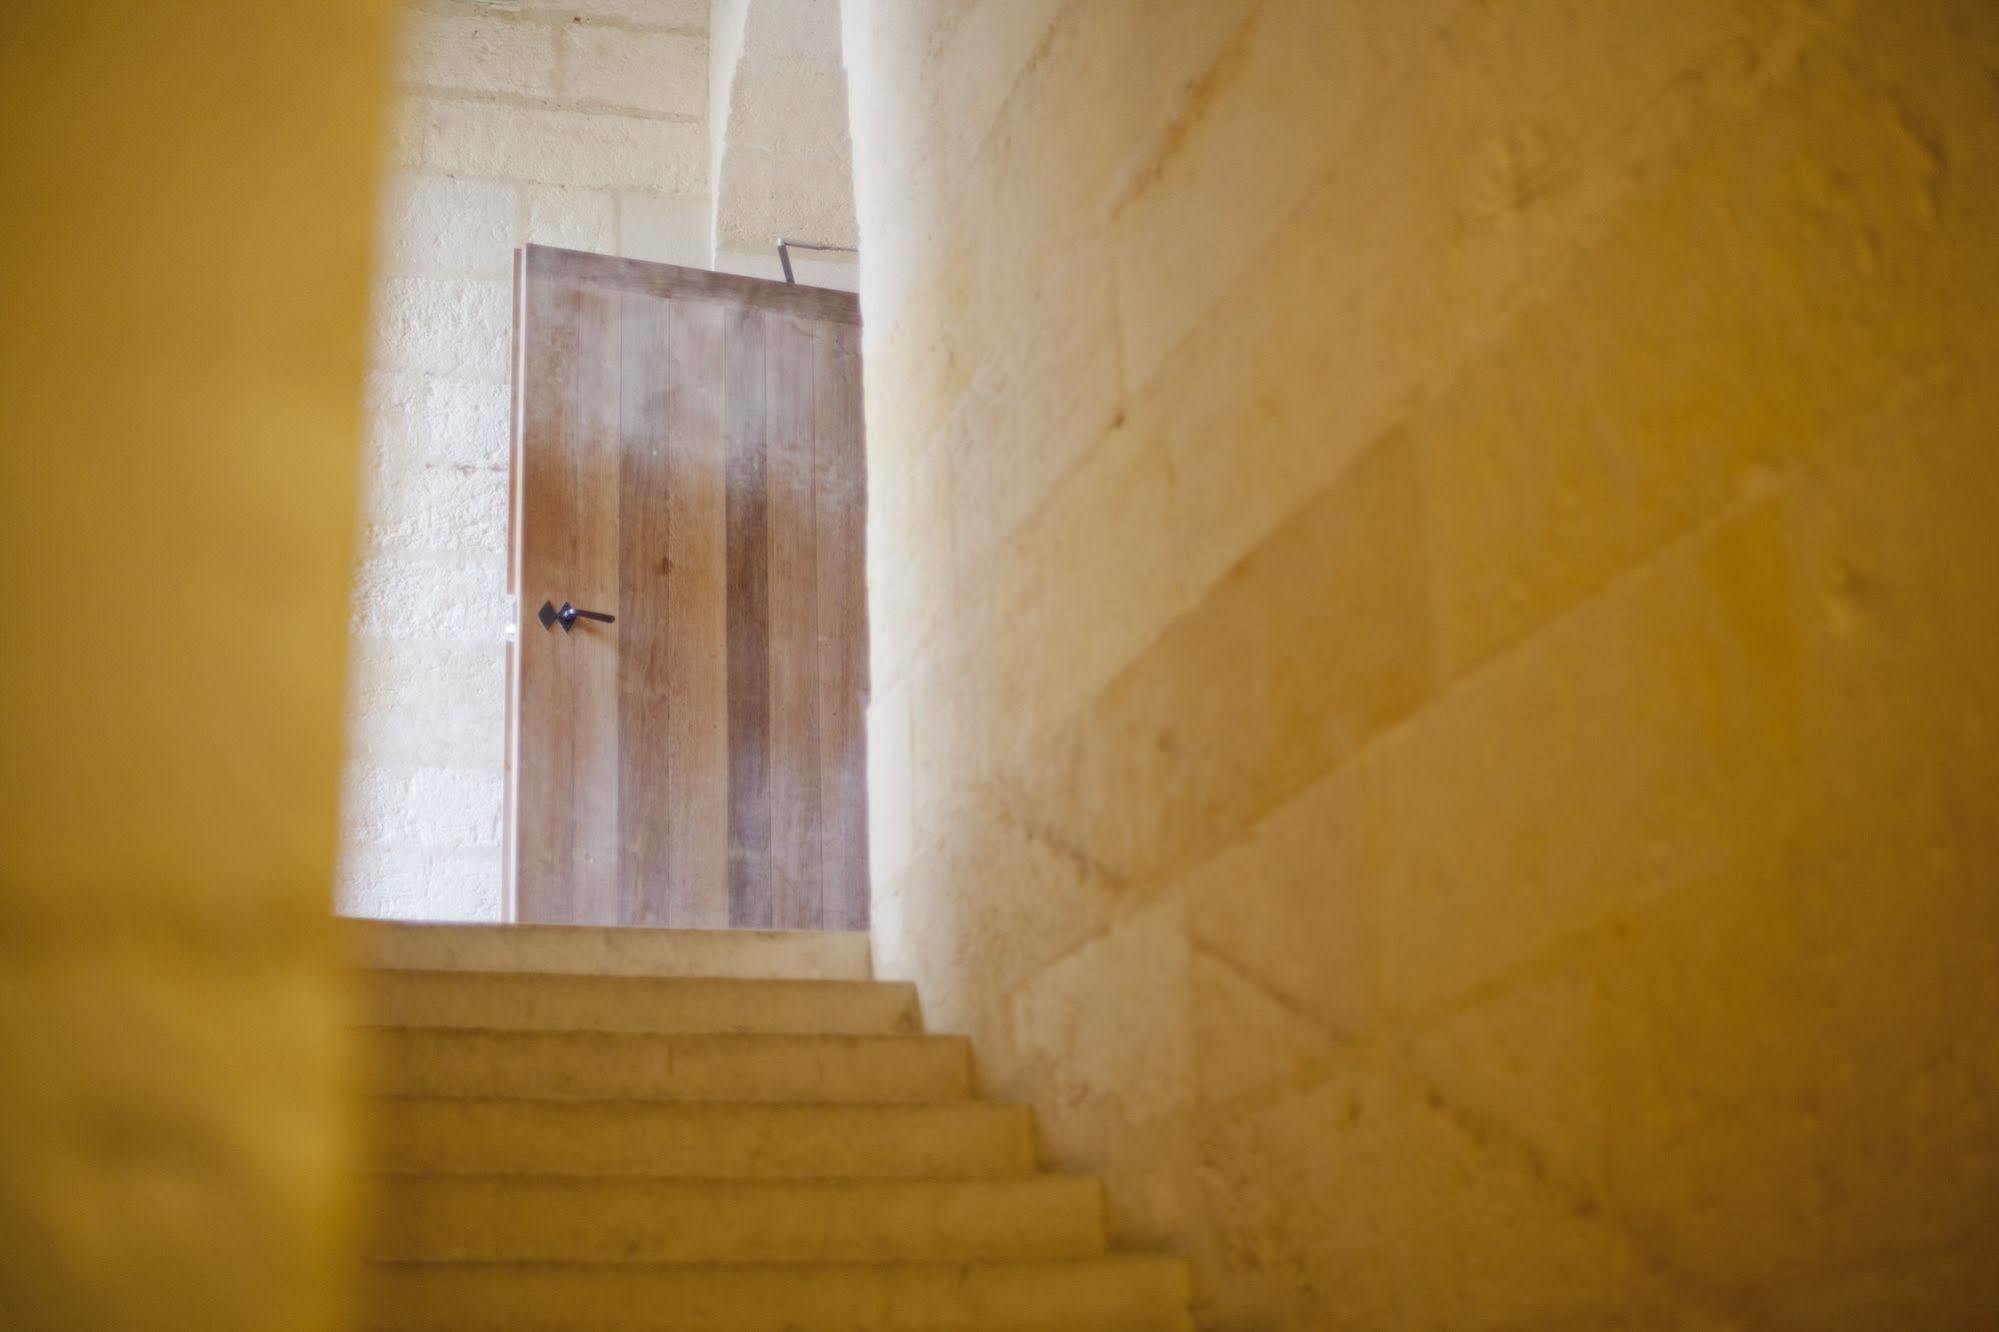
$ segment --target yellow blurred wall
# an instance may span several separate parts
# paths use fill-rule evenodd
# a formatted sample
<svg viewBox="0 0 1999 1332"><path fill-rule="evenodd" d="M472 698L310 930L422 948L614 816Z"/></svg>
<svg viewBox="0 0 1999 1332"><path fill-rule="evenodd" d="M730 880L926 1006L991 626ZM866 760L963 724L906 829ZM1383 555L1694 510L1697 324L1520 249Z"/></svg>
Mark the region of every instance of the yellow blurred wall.
<svg viewBox="0 0 1999 1332"><path fill-rule="evenodd" d="M1999 254L1999 9L1985 0L1687 0L1670 4L1136 0L847 1L867 353L874 696L870 732L877 961L883 974L918 979L933 1026L973 1033L990 1087L1037 1104L1054 1158L1108 1171L1117 1233L1187 1246L1198 1259L1207 1326L1300 1328L1958 1328L1999 1325Z"/></svg>
<svg viewBox="0 0 1999 1332"><path fill-rule="evenodd" d="M0 696L0 1326L27 1329L308 1329L332 1325L345 1197L340 1182L341 989L331 953L329 902L358 404L389 5L383 0L311 5L12 0L0 12L0 561L5 573Z"/></svg>

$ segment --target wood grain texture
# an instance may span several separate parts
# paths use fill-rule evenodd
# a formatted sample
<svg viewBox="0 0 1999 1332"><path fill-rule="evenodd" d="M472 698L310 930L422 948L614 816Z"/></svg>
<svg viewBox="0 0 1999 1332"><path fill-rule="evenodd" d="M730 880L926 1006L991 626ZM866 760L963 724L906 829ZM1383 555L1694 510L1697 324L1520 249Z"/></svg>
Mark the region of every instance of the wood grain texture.
<svg viewBox="0 0 1999 1332"><path fill-rule="evenodd" d="M631 925L671 925L669 848L678 830L668 795L673 757L670 744L668 648L677 627L670 622L667 571L651 558L652 552L669 550L671 498L674 482L667 447L671 370L671 306L665 301L633 293L620 293L619 511L618 594L611 608L617 616L618 836L618 921ZM582 626L582 632L597 636L596 626Z"/></svg>
<svg viewBox="0 0 1999 1332"><path fill-rule="evenodd" d="M680 301L719 303L735 309L769 311L813 320L859 324L858 296L851 293L704 270L542 246L528 246L525 251L538 272L550 278L638 292Z"/></svg>
<svg viewBox="0 0 1999 1332"><path fill-rule="evenodd" d="M865 448L861 394L859 329L851 325L821 324L815 331L814 500L817 642L819 805L823 871L821 920L827 929L867 929L868 920L868 858L866 784L866 710L869 687L869 652L865 560L866 513Z"/></svg>
<svg viewBox="0 0 1999 1332"><path fill-rule="evenodd" d="M816 349L813 324L786 316L766 315L766 327L768 548L771 864L774 927L785 929L807 928L822 919L817 681L818 647L814 436Z"/></svg>
<svg viewBox="0 0 1999 1332"><path fill-rule="evenodd" d="M846 295L529 246L523 257L518 363L515 544L521 604L508 839L518 920L707 927L866 928L865 724L867 677L859 332ZM617 624L545 630L533 616L544 599L614 612Z"/></svg>
<svg viewBox="0 0 1999 1332"><path fill-rule="evenodd" d="M726 450L728 693L730 756L728 833L730 921L734 925L769 929L774 921L771 875L770 742L767 427L765 314L752 308L732 311L726 336L724 412Z"/></svg>
<svg viewBox="0 0 1999 1332"><path fill-rule="evenodd" d="M519 507L523 470L521 460L523 420L522 401L525 383L523 364L526 282L524 249L515 249L511 266L513 323L509 359L510 381L509 391L506 590L510 597L518 597L521 552ZM517 783L520 694L518 614L514 640L506 643L504 666L505 695L504 706L501 876L502 884L502 920L512 922L518 909L519 891L516 856L518 841L511 833L515 826L519 792Z"/></svg>
<svg viewBox="0 0 1999 1332"><path fill-rule="evenodd" d="M525 249L516 249L513 256L511 306L513 317L509 357L509 466L507 500L507 558L506 589L509 594L517 594L522 550L520 538L520 511L523 470L521 463L524 422L523 400L526 387L525 360L527 309L527 278Z"/></svg>
<svg viewBox="0 0 1999 1332"><path fill-rule="evenodd" d="M524 361L522 510L521 681L518 865L521 919L557 923L613 920L617 916L618 767L616 638L605 634L548 634L532 619L541 595L593 608L616 603L619 557L618 297L614 290L535 281L530 267Z"/></svg>
<svg viewBox="0 0 1999 1332"><path fill-rule="evenodd" d="M672 683L666 743L672 755L664 808L673 831L668 850L671 907L667 922L682 927L718 928L730 924L728 882L728 789L729 773L727 605L726 450L723 429L725 308L675 301L671 304L670 381L667 444L672 482L668 494L668 544L662 563L667 589L667 675Z"/></svg>

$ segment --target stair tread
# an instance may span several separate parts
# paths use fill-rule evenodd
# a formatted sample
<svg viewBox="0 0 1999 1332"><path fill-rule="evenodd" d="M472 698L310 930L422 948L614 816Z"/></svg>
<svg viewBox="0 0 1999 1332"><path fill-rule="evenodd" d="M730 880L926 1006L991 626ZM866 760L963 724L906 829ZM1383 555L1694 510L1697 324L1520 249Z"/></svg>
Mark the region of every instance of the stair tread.
<svg viewBox="0 0 1999 1332"><path fill-rule="evenodd" d="M850 1193L933 1193L958 1190L989 1192L1008 1190L1053 1192L1073 1188L1094 1194L1100 1182L1094 1174L1042 1171L1015 1177L995 1178L934 1177L899 1179L841 1177L799 1177L778 1179L623 1176L542 1171L447 1171L424 1169L367 1168L357 1172L366 1181L448 1181L474 1187L485 1180L493 1191L547 1187L545 1191L660 1193L766 1194L817 1193L831 1198Z"/></svg>
<svg viewBox="0 0 1999 1332"><path fill-rule="evenodd" d="M552 1031L596 1031L671 1034L915 1034L921 1030L915 990L909 983L868 980L797 980L585 975L527 972L409 970L371 970L364 990L368 1025Z"/></svg>
<svg viewBox="0 0 1999 1332"><path fill-rule="evenodd" d="M713 1263L748 1260L774 1264L883 1260L1076 1259L1104 1251L1102 1187L1088 1176L1029 1176L1013 1179L891 1180L696 1180L528 1175L411 1173L370 1175L367 1192L375 1212L368 1253L379 1258L490 1261L548 1259L648 1263Z"/></svg>
<svg viewBox="0 0 1999 1332"><path fill-rule="evenodd" d="M524 1111L559 1113L618 1109L639 1113L688 1116L836 1112L916 1116L928 1111L999 1115L1032 1114L1028 1108L1014 1103L961 1099L926 1102L893 1102L875 1103L800 1099L787 1101L729 1100L678 1101L654 1098L609 1096L556 1099L497 1094L473 1094L370 1092L368 1100L386 1105L413 1103L448 1105L520 1107Z"/></svg>
<svg viewBox="0 0 1999 1332"><path fill-rule="evenodd" d="M932 1278L945 1275L1070 1273L1087 1271L1184 1273L1185 1260L1177 1255L1119 1250L1077 1259L1049 1260L855 1260L775 1265L753 1260L688 1264L677 1263L581 1262L566 1260L437 1261L366 1259L367 1268L448 1273L544 1272L554 1274L578 1274L579 1281L592 1279L591 1274L635 1274L674 1278L727 1275L755 1281L770 1276L812 1279L831 1276L876 1274Z"/></svg>
<svg viewBox="0 0 1999 1332"><path fill-rule="evenodd" d="M1031 1174L1034 1163L1034 1123L1028 1109L967 1100L882 1104L839 1102L678 1102L631 1099L555 1101L545 1099L385 1096L372 1098L376 1170L445 1173L531 1173L688 1178L1005 1178Z"/></svg>
<svg viewBox="0 0 1999 1332"><path fill-rule="evenodd" d="M868 980L872 976L867 934L839 932L458 923L424 923L352 919L344 924L349 951L358 965L371 970L436 970L711 978Z"/></svg>
<svg viewBox="0 0 1999 1332"><path fill-rule="evenodd" d="M969 1045L963 1038L917 1034L840 1035L755 1033L550 1032L462 1027L368 1025L360 1033L370 1059L371 1089L378 1094L439 1096L494 1095L557 1101L623 1099L681 1103L834 1101L858 1104L905 1104L964 1100L970 1091Z"/></svg>
<svg viewBox="0 0 1999 1332"><path fill-rule="evenodd" d="M895 1326L894 1332L1196 1332L1191 1312L1166 1312L1139 1319L1040 1322L984 1322L946 1325ZM682 1324L635 1323L625 1319L608 1322L523 1324L513 1320L500 1325L507 1332L623 1332L675 1332ZM725 1325L700 1324L697 1332L768 1332L769 1324L734 1323ZM794 1323L784 1325L784 1332L810 1327L815 1332L875 1332L876 1323L863 1328ZM366 1326L365 1332L414 1332L415 1324L377 1322ZM421 1332L489 1332L488 1328L452 1325L437 1327L424 1323Z"/></svg>
<svg viewBox="0 0 1999 1332"><path fill-rule="evenodd" d="M820 1101L803 1098L779 1102L751 1099L739 1101L715 1100L684 1102L647 1097L608 1095L557 1100L500 1093L449 1093L372 1091L367 1094L370 1100L384 1102L428 1101L446 1103L489 1104L514 1104L537 1108L625 1107L696 1112L722 1111L734 1108L756 1111L838 1109L920 1110L933 1105L945 1107L975 1106L998 1110L1019 1109L1019 1103L1000 1101L891 1102L875 1106L836 1100Z"/></svg>
<svg viewBox="0 0 1999 1332"><path fill-rule="evenodd" d="M760 990L880 991L913 992L914 982L866 977L751 976L622 973L586 973L528 968L447 967L429 966L361 966L360 973L371 978L435 978L469 982L483 980L531 983L555 982L582 987L645 988L669 991L676 989L713 989L745 992Z"/></svg>
<svg viewBox="0 0 1999 1332"><path fill-rule="evenodd" d="M816 1332L1050 1332L1086 1329L1181 1329L1189 1327L1190 1275L1183 1259L1151 1254L1107 1254L1087 1259L1050 1262L750 1264L677 1265L506 1263L376 1263L369 1265L375 1327L403 1332L610 1332L769 1332L810 1327Z"/></svg>

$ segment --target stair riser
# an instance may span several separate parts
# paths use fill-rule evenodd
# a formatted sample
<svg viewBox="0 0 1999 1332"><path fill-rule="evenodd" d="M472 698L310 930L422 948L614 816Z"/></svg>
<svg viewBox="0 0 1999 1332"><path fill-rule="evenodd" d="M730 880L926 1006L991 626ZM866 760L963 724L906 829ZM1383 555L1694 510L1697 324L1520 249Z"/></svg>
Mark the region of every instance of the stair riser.
<svg viewBox="0 0 1999 1332"><path fill-rule="evenodd" d="M969 1054L965 1042L957 1038L658 1037L588 1033L508 1033L461 1030L371 1029L367 1036L369 1087L387 1095L516 1097L567 1100L660 1100L694 1102L910 1103L960 1099L970 1094Z"/></svg>
<svg viewBox="0 0 1999 1332"><path fill-rule="evenodd" d="M1013 1181L880 1182L821 1184L704 1184L504 1177L390 1176L373 1179L375 1214L367 1255L373 1260L430 1262L725 1263L943 1262L1060 1260L1094 1257L1103 1251L1101 1192L1094 1179L1050 1177Z"/></svg>
<svg viewBox="0 0 1999 1332"><path fill-rule="evenodd" d="M773 979L868 980L871 973L866 934L738 930L685 930L515 925L436 925L354 920L345 927L350 954L361 967L407 970L510 972L554 974Z"/></svg>
<svg viewBox="0 0 1999 1332"><path fill-rule="evenodd" d="M893 1266L680 1268L546 1265L378 1265L370 1271L374 1326L413 1332L516 1332L526 1328L605 1332L763 1332L807 1328L815 1332L1056 1332L1100 1324L1128 1328L1184 1329L1190 1292L1185 1264L1169 1259L1121 1258L1071 1264L897 1267Z"/></svg>
<svg viewBox="0 0 1999 1332"><path fill-rule="evenodd" d="M679 1106L655 1104L577 1104L524 1101L384 1100L374 1105L372 1161L377 1169L396 1172L511 1172L537 1174L671 1177L684 1179L955 1178L1025 1176L1033 1171L1032 1117L1026 1109L970 1103L933 1106Z"/></svg>
<svg viewBox="0 0 1999 1332"><path fill-rule="evenodd" d="M377 971L367 985L369 1021L377 1025L544 1031L586 1031L667 1034L787 1034L870 1035L915 1034L921 1027L913 986L876 982L696 980L621 977Z"/></svg>

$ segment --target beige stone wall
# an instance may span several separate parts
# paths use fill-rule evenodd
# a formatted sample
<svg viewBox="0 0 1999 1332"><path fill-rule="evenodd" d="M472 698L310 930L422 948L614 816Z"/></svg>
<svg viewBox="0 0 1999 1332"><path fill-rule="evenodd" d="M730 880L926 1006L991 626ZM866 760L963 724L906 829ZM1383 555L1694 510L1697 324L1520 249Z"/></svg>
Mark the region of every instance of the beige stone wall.
<svg viewBox="0 0 1999 1332"><path fill-rule="evenodd" d="M517 0L513 4L420 0L405 8L396 125L383 212L360 559L353 610L353 674L344 808L341 909L397 918L492 919L500 915L500 815L503 779L505 577L511 250L530 242L706 267L709 252L707 0Z"/></svg>
<svg viewBox="0 0 1999 1332"><path fill-rule="evenodd" d="M710 15L715 37L711 78L711 151L714 181L713 234L717 269L782 280L782 266L772 247L776 238L852 248L856 240L846 79L840 56L840 0L716 0ZM852 255L829 251L798 251L792 255L794 277L801 282L855 291L859 275Z"/></svg>
<svg viewBox="0 0 1999 1332"><path fill-rule="evenodd" d="M328 1332L341 1327L351 1180L343 1113L346 999L330 914L345 634L371 237L391 13L385 0L318 6L215 0L192 22L188 7L109 0L16 0L0 8L0 403L0 556L11 598L0 669L0 1328L40 1332Z"/></svg>
<svg viewBox="0 0 1999 1332"><path fill-rule="evenodd" d="M874 687L870 740L878 968L920 982L933 1025L973 1033L992 1089L1035 1101L1053 1158L1109 1172L1118 1234L1184 1245L1198 1261L1206 1327L1949 1329L1999 1322L1999 623L1991 611L1999 572L1999 11L1979 0L1671 5L990 0L936 6L847 0L867 359Z"/></svg>

